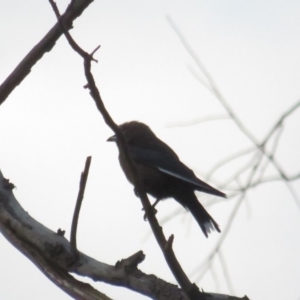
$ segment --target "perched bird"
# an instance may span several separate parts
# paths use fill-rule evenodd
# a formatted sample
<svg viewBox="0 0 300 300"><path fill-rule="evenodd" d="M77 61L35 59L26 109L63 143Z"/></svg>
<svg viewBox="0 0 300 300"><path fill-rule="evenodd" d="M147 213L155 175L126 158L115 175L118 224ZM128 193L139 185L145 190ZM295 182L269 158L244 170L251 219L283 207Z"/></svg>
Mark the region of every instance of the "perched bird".
<svg viewBox="0 0 300 300"><path fill-rule="evenodd" d="M123 134L128 147L129 153L134 163L141 181L145 190L145 192L156 198L155 206L160 199L173 198L192 213L206 237L211 230L216 230L220 232L219 226L200 203L194 193L195 190L221 197L226 197L226 195L196 177L193 171L183 164L175 152L166 144L157 137L148 126L143 123L135 121L131 121L118 126ZM128 164L120 150L119 158L120 164L128 180L133 184L133 179ZM115 141L119 148L119 143L115 134L106 141Z"/></svg>

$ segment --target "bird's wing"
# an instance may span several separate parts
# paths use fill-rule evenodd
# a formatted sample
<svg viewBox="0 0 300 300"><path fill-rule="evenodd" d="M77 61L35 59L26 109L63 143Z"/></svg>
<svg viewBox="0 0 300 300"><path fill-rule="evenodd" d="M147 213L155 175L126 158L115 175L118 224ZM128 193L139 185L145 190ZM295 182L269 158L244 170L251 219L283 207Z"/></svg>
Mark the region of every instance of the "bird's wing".
<svg viewBox="0 0 300 300"><path fill-rule="evenodd" d="M225 194L215 189L206 183L202 181L195 176L194 172L182 163L174 152L170 153L167 148L160 146L158 150L155 144L155 149L151 149L151 147L146 148L148 149L133 146L129 146L129 151L131 154L133 160L137 163L145 165L150 167L155 168L164 173L168 175L176 178L190 184L197 190L207 193L223 197L227 196Z"/></svg>

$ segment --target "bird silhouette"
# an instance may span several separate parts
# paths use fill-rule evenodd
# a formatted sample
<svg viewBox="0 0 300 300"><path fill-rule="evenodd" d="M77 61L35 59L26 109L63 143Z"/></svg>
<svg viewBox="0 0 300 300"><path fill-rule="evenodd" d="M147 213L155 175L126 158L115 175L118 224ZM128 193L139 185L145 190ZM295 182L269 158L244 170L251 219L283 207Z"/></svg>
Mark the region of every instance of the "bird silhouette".
<svg viewBox="0 0 300 300"><path fill-rule="evenodd" d="M128 149L146 193L156 198L156 202L154 203L153 207L161 200L168 198L173 198L184 207L191 212L206 237L213 230L220 232L219 226L209 214L198 200L195 194L195 190L205 193L226 198L225 194L219 191L198 178L196 176L192 170L182 163L177 155L167 144L160 140L146 124L135 121L130 121L119 126L119 127L124 136ZM133 177L127 162L122 151L119 151L119 158L120 164L128 180L133 184ZM106 141L116 142L120 150L120 144L115 134Z"/></svg>

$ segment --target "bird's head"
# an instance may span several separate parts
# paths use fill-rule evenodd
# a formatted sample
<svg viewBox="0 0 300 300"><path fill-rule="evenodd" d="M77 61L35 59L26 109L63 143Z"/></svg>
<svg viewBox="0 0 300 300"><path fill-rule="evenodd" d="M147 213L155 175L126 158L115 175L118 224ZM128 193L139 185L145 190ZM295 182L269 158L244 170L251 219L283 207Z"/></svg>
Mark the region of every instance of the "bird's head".
<svg viewBox="0 0 300 300"><path fill-rule="evenodd" d="M147 125L143 123L136 121L129 121L131 122L127 122L120 125L119 128L123 134L125 139L128 144L133 143L138 143L138 141L147 139L149 137L155 137L155 135ZM114 135L107 139L107 141L117 142L117 137L118 136Z"/></svg>

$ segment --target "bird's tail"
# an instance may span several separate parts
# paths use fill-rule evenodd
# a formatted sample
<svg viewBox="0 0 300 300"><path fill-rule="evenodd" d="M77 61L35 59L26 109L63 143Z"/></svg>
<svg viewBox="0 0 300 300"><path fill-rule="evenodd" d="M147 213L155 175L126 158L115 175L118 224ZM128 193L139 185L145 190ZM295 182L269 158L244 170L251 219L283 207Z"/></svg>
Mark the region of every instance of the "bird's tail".
<svg viewBox="0 0 300 300"><path fill-rule="evenodd" d="M189 200L185 199L184 205L192 214L196 220L203 232L206 237L208 237L208 235L211 231L215 230L219 232L221 232L219 226L209 214L198 200L194 193L193 193L189 195Z"/></svg>

